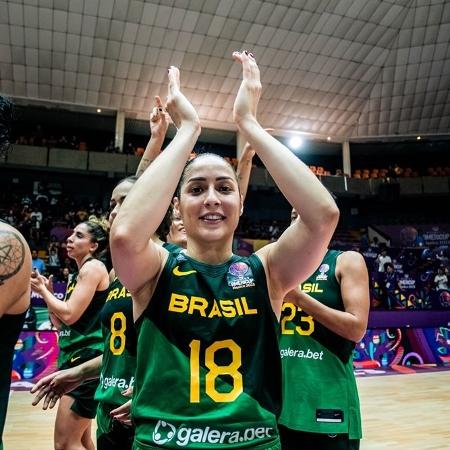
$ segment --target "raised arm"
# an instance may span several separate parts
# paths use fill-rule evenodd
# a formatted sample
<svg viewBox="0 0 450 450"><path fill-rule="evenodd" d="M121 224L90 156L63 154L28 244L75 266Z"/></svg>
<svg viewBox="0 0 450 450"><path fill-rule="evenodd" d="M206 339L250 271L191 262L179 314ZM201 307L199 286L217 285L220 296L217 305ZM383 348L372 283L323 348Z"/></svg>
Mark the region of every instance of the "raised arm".
<svg viewBox="0 0 450 450"><path fill-rule="evenodd" d="M169 123L167 119L161 99L159 96L155 96L155 106L150 115L150 128L151 136L140 162L136 172L137 177L141 176L147 168L156 158L161 152L162 146L165 138Z"/></svg>
<svg viewBox="0 0 450 450"><path fill-rule="evenodd" d="M192 105L180 91L180 82L178 68L172 66L169 70L169 94L166 108L177 128L177 133L167 148L147 169L137 181L124 201L111 229L110 242L113 263L117 276L133 295L140 292L142 288L152 282L159 272L165 257L165 250L153 243L151 239L163 219L168 208L185 164L194 146L200 131L200 124L198 116Z"/></svg>
<svg viewBox="0 0 450 450"><path fill-rule="evenodd" d="M340 284L340 289L341 295L344 305L344 311L337 310L329 307L318 301L298 288L288 293L285 300L291 302L302 308L308 314L327 328L337 334L349 340L356 342L360 341L365 334L367 326L370 302L369 297L369 285L368 274L365 262L361 254L352 251L348 251L340 255L337 260L336 275Z"/></svg>
<svg viewBox="0 0 450 450"><path fill-rule="evenodd" d="M242 151L242 153L239 159L237 168L236 172L239 185L240 192L244 202L246 197L248 189L253 161L253 156L255 155L255 151L248 142L246 143Z"/></svg>
<svg viewBox="0 0 450 450"><path fill-rule="evenodd" d="M56 298L53 294L47 287L46 278L39 274L31 278L31 287L33 291L38 293L42 296L48 307L50 313L55 314L60 321L67 325L71 325L77 321L88 307L96 291L106 289L109 283L109 279L107 271L103 263L97 260L93 260L85 263L80 270L75 287L69 299L64 302Z"/></svg>
<svg viewBox="0 0 450 450"><path fill-rule="evenodd" d="M272 297L282 298L289 290L294 288L314 271L323 257L338 220L339 211L332 197L306 165L299 160L292 152L263 129L256 119L256 112L261 90L259 69L252 54L235 52L232 57L243 65L243 79L234 106L234 119L241 133L255 150L281 191L289 202L300 214L301 220L293 223L283 234L278 242L265 247L258 252L266 267Z"/></svg>

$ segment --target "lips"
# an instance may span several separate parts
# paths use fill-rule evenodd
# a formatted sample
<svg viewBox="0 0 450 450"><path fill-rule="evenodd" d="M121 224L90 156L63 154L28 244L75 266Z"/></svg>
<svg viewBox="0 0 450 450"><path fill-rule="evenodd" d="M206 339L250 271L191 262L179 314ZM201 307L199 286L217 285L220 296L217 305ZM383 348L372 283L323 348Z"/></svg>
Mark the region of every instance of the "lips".
<svg viewBox="0 0 450 450"><path fill-rule="evenodd" d="M206 214L200 217L201 220L208 223L217 223L225 219L225 216L215 213L208 213L210 214Z"/></svg>

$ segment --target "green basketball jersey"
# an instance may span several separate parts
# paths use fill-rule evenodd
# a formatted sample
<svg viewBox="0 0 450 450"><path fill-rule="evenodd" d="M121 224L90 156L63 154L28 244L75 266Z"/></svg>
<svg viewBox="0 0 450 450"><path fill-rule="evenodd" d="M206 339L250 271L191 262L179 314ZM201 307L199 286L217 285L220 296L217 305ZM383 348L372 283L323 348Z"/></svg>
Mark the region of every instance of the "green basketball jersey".
<svg viewBox="0 0 450 450"><path fill-rule="evenodd" d="M120 406L129 399L120 393L134 384L134 377L136 366L136 334L133 319L132 299L130 294L117 277L116 277L110 285L106 301L101 312L101 323L104 346L100 382L95 395L95 400L114 406Z"/></svg>
<svg viewBox="0 0 450 450"><path fill-rule="evenodd" d="M58 368L61 369L73 366L92 358L97 355L102 353L103 349L103 341L100 322L100 313L109 290L105 290L96 292L88 306L81 316L75 323L70 325L62 324L59 334L59 347ZM64 301L69 299L76 285L78 273L75 273L72 277L68 284Z"/></svg>
<svg viewBox="0 0 450 450"><path fill-rule="evenodd" d="M281 372L277 334L277 320L272 310L263 266L256 254L249 257L234 256L222 265L207 265L194 260L183 253L170 254L156 287L150 303L137 322L138 344L136 378L132 406L132 416L136 428L135 449L164 448L204 449L267 448L279 441L276 420L280 409L281 387Z"/></svg>
<svg viewBox="0 0 450 450"><path fill-rule="evenodd" d="M325 433L329 434L348 433L350 439L360 439L362 434L359 401L353 369L353 351L355 343L341 337L325 327L291 303L285 302L283 306L281 323L280 353L282 358L283 376L283 406L279 423L294 430L317 433ZM343 311L344 307L340 292L340 286L335 276L336 260L340 252L329 249L318 270L300 286L303 291L329 307Z"/></svg>

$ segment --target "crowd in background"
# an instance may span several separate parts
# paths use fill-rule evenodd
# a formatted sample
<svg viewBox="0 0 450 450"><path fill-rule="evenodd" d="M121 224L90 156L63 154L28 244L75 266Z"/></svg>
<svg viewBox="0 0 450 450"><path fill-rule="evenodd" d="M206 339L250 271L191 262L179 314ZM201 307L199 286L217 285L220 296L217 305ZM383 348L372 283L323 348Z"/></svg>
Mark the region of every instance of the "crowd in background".
<svg viewBox="0 0 450 450"><path fill-rule="evenodd" d="M432 292L448 292L449 262L449 246L428 248L419 232L414 247L402 248L390 248L376 239L369 240L366 230L343 230L338 228L330 244L330 248L359 251L364 256L371 276L372 308L396 309L415 308L430 309L437 304L428 298ZM74 263L67 255L65 240L75 226L91 217L104 218L107 214L101 204L90 202L76 201L59 193L54 195L40 183L32 194L21 196L11 194L1 200L0 217L15 227L25 236L32 250L33 266L46 275L53 275L55 281L67 281L69 274L75 271ZM288 222L272 220L255 220L245 216L241 219L236 236L242 238L275 241L287 226ZM447 297L441 297L440 305L446 307ZM404 298L415 300L407 302Z"/></svg>

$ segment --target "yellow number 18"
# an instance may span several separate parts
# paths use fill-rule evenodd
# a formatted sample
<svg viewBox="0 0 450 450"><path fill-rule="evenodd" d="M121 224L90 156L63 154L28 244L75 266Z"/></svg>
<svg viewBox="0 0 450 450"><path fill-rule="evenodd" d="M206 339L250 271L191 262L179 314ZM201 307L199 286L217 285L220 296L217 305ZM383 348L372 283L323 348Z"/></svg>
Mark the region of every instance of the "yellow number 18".
<svg viewBox="0 0 450 450"><path fill-rule="evenodd" d="M238 370L241 365L241 349L232 339L218 341L213 343L205 349L205 365L209 370L205 377L205 391L208 396L216 402L233 402L243 391L243 380L242 375ZM192 340L189 346L190 348L190 399L191 403L200 403L200 354L201 342L198 340ZM215 385L216 378L221 375L228 375L232 377L233 381L232 389L228 392L218 392ZM227 349L231 352L232 359L230 364L222 366L217 365L214 359L216 350Z"/></svg>

